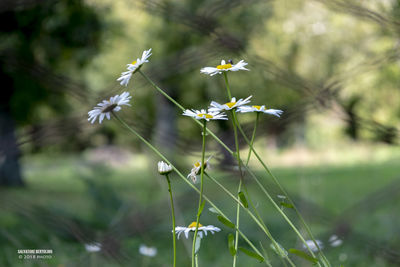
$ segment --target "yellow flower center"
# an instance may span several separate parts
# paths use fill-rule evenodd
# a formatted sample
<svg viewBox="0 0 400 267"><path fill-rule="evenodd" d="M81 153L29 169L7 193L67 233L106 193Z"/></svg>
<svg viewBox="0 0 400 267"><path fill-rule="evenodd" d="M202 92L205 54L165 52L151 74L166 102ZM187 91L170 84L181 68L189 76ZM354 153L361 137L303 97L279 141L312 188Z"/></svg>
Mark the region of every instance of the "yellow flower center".
<svg viewBox="0 0 400 267"><path fill-rule="evenodd" d="M255 105L252 106L252 107L258 110L262 109L261 108L261 106Z"/></svg>
<svg viewBox="0 0 400 267"><path fill-rule="evenodd" d="M188 227L189 228L196 227L197 225L197 223L196 222L192 222ZM199 223L198 226L199 227L203 227L203 225Z"/></svg>
<svg viewBox="0 0 400 267"><path fill-rule="evenodd" d="M133 65L134 65L138 62L136 60L131 63Z"/></svg>
<svg viewBox="0 0 400 267"><path fill-rule="evenodd" d="M193 165L196 167L200 167L201 165L201 163L199 162L197 162Z"/></svg>
<svg viewBox="0 0 400 267"><path fill-rule="evenodd" d="M219 65L215 68L222 70L223 69L227 69L232 68L232 64L228 63L229 64Z"/></svg>
<svg viewBox="0 0 400 267"><path fill-rule="evenodd" d="M238 102L229 102L224 104L226 105L230 108L231 108Z"/></svg>
<svg viewBox="0 0 400 267"><path fill-rule="evenodd" d="M196 115L199 117L205 117L207 119L211 119L214 117L212 115L205 113L200 113Z"/></svg>

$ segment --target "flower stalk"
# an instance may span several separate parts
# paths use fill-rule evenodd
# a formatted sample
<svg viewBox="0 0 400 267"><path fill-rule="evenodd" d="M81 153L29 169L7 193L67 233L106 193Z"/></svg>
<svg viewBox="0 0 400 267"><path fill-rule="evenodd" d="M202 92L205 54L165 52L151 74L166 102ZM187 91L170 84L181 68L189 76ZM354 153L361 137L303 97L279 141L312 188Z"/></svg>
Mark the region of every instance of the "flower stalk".
<svg viewBox="0 0 400 267"><path fill-rule="evenodd" d="M173 267L176 267L176 233L175 229L176 225L175 220L175 215L173 198L172 194L171 183L168 174L165 174L166 179L167 179L169 195L170 195L171 210L172 216L173 237Z"/></svg>
<svg viewBox="0 0 400 267"><path fill-rule="evenodd" d="M192 252L192 267L196 266L195 265L195 259L197 259L197 253L195 253L195 249L196 239L198 238L197 234L198 232L199 222L202 211L203 191L204 172L205 154L206 131L207 127L206 128L207 121L203 119L202 140L202 154L201 159L200 180L200 192L198 208L196 222L196 227L193 239Z"/></svg>

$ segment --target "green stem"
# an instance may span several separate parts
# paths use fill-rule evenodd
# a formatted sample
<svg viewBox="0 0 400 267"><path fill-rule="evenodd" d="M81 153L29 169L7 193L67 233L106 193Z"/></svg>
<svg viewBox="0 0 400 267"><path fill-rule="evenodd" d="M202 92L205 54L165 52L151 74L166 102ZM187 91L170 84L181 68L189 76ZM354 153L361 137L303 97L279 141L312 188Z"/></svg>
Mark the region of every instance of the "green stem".
<svg viewBox="0 0 400 267"><path fill-rule="evenodd" d="M260 113L258 112L256 112L256 119L252 135L250 143L250 146L253 146L255 138L256 130L258 125L259 117ZM248 156L246 161L246 165L247 167L250 159L252 150L250 148L249 151Z"/></svg>
<svg viewBox="0 0 400 267"><path fill-rule="evenodd" d="M176 237L175 226L176 228L175 220L175 216L173 199L171 185L170 180L168 174L165 175L168 183L168 189L170 196L171 207L172 217L173 236L173 267L176 267Z"/></svg>
<svg viewBox="0 0 400 267"><path fill-rule="evenodd" d="M183 111L185 108L176 101L160 88L146 75L140 70L137 71L151 84L151 85L163 95L169 100Z"/></svg>
<svg viewBox="0 0 400 267"><path fill-rule="evenodd" d="M231 111L234 134L236 153L236 157L238 164L240 176L240 179L237 193L239 195L243 181L243 175L241 167L240 151L239 146L238 136L237 129L235 122L235 116L236 118L235 110L232 109ZM224 72L224 75L227 93L229 99L228 101L230 102L232 98L231 95L227 74L228 73ZM239 228L240 218L240 206L241 205L237 204L236 211L236 222L237 228ZM237 251L238 247L238 244L239 234L236 230L235 237L235 242L234 246L236 251ZM237 256L237 252L233 256L233 262L232 266L234 267L236 266Z"/></svg>
<svg viewBox="0 0 400 267"><path fill-rule="evenodd" d="M206 130L206 125L207 121L203 120L202 142L202 151L201 162L200 171L201 169L200 178L200 192L198 208L196 222L196 227L193 240L192 251L192 267L196 266L195 265L195 257L197 253L195 253L195 247L197 236L199 224L200 217L202 212L202 206L203 188L204 172L205 150Z"/></svg>
<svg viewBox="0 0 400 267"><path fill-rule="evenodd" d="M196 254L195 257L195 267L198 267L198 254Z"/></svg>
<svg viewBox="0 0 400 267"><path fill-rule="evenodd" d="M239 228L240 212L240 206L241 205L237 204L236 211L236 227ZM239 235L238 231L236 231L235 236L235 245L234 243L235 251L237 252L238 248ZM231 266L235 267L236 265L237 258L237 254L238 253L235 253L233 257L233 265ZM241 190L242 183L242 179L240 179L237 193L239 194Z"/></svg>
<svg viewBox="0 0 400 267"><path fill-rule="evenodd" d="M230 102L232 98L229 85L227 74L226 72L223 72L224 77L226 86L227 94L229 98L229 100Z"/></svg>

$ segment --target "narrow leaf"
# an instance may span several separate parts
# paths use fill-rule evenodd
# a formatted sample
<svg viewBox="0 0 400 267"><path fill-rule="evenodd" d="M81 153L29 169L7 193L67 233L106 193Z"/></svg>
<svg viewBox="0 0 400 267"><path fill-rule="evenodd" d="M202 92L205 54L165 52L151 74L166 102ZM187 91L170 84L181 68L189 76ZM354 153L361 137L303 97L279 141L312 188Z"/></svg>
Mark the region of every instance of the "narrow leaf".
<svg viewBox="0 0 400 267"><path fill-rule="evenodd" d="M303 258L304 259L309 261L313 263L313 264L317 264L318 263L318 259L311 256L303 251L295 249L294 250L293 248L288 250L289 252Z"/></svg>
<svg viewBox="0 0 400 267"><path fill-rule="evenodd" d="M230 228L234 228L233 229L235 228L235 224L234 224L226 218L220 215L217 216L217 217L219 221L225 225L226 226Z"/></svg>
<svg viewBox="0 0 400 267"><path fill-rule="evenodd" d="M256 259L260 262L263 262L264 261L264 257L259 254L248 250L242 247L239 247L239 250L243 252L247 255Z"/></svg>
<svg viewBox="0 0 400 267"><path fill-rule="evenodd" d="M230 252L232 256L235 256L236 255L236 251L234 243L234 236L233 234L229 234L228 237L228 247Z"/></svg>
<svg viewBox="0 0 400 267"><path fill-rule="evenodd" d="M238 194L241 202L245 208L248 208L248 203L246 198L243 192L239 192Z"/></svg>
<svg viewBox="0 0 400 267"><path fill-rule="evenodd" d="M280 202L280 205L284 207L291 208L293 209L294 207L292 204L284 202Z"/></svg>

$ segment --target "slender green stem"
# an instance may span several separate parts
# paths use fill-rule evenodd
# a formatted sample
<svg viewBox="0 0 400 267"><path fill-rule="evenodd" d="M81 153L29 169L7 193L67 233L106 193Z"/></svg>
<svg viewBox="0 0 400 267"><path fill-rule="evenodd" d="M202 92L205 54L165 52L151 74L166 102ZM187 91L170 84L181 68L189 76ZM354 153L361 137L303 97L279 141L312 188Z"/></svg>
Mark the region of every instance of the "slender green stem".
<svg viewBox="0 0 400 267"><path fill-rule="evenodd" d="M230 101L232 97L231 94L228 80L227 73L225 72L223 72L224 77L226 86L227 94L229 98L229 102Z"/></svg>
<svg viewBox="0 0 400 267"><path fill-rule="evenodd" d="M170 197L171 206L172 218L173 236L173 267L176 267L176 237L175 226L176 228L175 220L175 216L173 199L171 185L170 180L168 174L165 175L168 183L168 189Z"/></svg>
<svg viewBox="0 0 400 267"><path fill-rule="evenodd" d="M254 127L252 135L250 142L250 146L253 146L255 138L255 136L258 124L259 118L260 113L258 112L256 112L256 118ZM248 158L247 156L246 165L247 167L251 156L252 149L249 149Z"/></svg>
<svg viewBox="0 0 400 267"><path fill-rule="evenodd" d="M200 192L198 208L196 222L196 227L193 239L192 252L192 267L194 267L195 263L195 258L197 253L195 253L195 249L196 239L199 237L197 236L198 230L200 217L202 212L202 208L203 186L204 175L205 153L206 130L206 125L207 121L203 120L202 142L202 154L201 158L200 175Z"/></svg>
<svg viewBox="0 0 400 267"><path fill-rule="evenodd" d="M145 144L164 161L168 164L172 166L174 170L182 180L196 192L200 195L200 190L196 187L190 182L188 180L166 157L161 153L150 143L145 139L136 131L123 121L117 114L113 113L113 114L121 124L137 137ZM228 216L221 210L205 195L203 195L204 200L208 202L220 215L226 218L228 218ZM243 233L243 232L238 229L237 229L242 238L243 238L254 251L261 255L261 253L249 239Z"/></svg>
<svg viewBox="0 0 400 267"><path fill-rule="evenodd" d="M235 124L235 110L232 109L231 111L234 134L236 153L236 157L238 164L240 176L240 179L237 194L239 195L243 181L243 174L241 168L240 152L238 138L237 128ZM232 98L229 84L228 77L226 72L223 73L224 76L227 94L229 99L228 98L228 102L230 102ZM237 204L236 213L236 227L239 228L240 220L240 206L241 205ZM237 251L238 247L238 244L239 234L237 230L235 233L235 241L234 245L235 251ZM237 252L233 256L233 262L232 266L234 267L236 266L237 256Z"/></svg>
<svg viewBox="0 0 400 267"><path fill-rule="evenodd" d="M241 205L237 204L236 211L236 227L239 228L240 218L240 206ZM235 236L235 245L234 243L235 251L239 250L238 249L239 234L238 231L236 231ZM235 253L233 257L233 265L231 266L235 267L236 265L237 257L237 253ZM239 194L241 190L242 183L242 179L240 179L237 193Z"/></svg>
<svg viewBox="0 0 400 267"><path fill-rule="evenodd" d="M140 70L137 71L151 84L151 85L163 95L174 104L182 110L185 110L183 106L181 105L176 101L160 88L146 75Z"/></svg>
<svg viewBox="0 0 400 267"><path fill-rule="evenodd" d="M198 267L198 254L195 254L195 267Z"/></svg>

